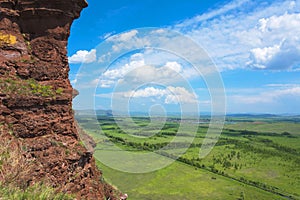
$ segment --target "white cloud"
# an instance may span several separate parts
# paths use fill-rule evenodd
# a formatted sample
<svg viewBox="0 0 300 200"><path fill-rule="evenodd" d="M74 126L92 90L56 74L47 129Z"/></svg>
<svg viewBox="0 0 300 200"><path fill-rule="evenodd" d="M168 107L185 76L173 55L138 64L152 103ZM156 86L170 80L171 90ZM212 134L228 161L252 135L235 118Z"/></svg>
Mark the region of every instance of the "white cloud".
<svg viewBox="0 0 300 200"><path fill-rule="evenodd" d="M291 88L300 87L300 85L298 84L284 84L272 83L274 84L269 84L265 85L266 87L279 88Z"/></svg>
<svg viewBox="0 0 300 200"><path fill-rule="evenodd" d="M110 33L106 33L99 37L100 39L104 39L104 40L108 38L114 34L114 32L108 32Z"/></svg>
<svg viewBox="0 0 300 200"><path fill-rule="evenodd" d="M70 57L67 59L69 59L69 63L73 64L82 63L91 63L96 61L96 49L93 49L89 51L85 50L80 50L78 51Z"/></svg>
<svg viewBox="0 0 300 200"><path fill-rule="evenodd" d="M113 83L114 85L114 81L110 80L99 80L99 84L101 88L110 88Z"/></svg>
<svg viewBox="0 0 300 200"><path fill-rule="evenodd" d="M233 1L221 8L205 14L194 17L174 26L174 28L190 36L200 44L209 54L215 62L220 70L250 67L253 68L277 70L295 69L299 67L300 57L300 1L284 1L280 0L267 2L255 2L244 0L246 1Z"/></svg>
<svg viewBox="0 0 300 200"><path fill-rule="evenodd" d="M147 38L148 37L138 37L138 30L133 30L119 34L113 36L108 38L107 41L113 43L112 48L113 51L115 52L119 52L123 50L131 50L136 48L140 48L141 46L145 46L150 44L150 43Z"/></svg>
<svg viewBox="0 0 300 200"><path fill-rule="evenodd" d="M74 80L74 84L73 82L75 88L79 90L79 92L83 91L87 89L87 90L91 89L96 88L98 84L101 84L101 80L99 78L89 79L81 79L83 78L76 76L78 77Z"/></svg>
<svg viewBox="0 0 300 200"><path fill-rule="evenodd" d="M167 62L165 66L165 68L171 69L172 70L178 73L181 73L182 71L182 67L179 63L175 62Z"/></svg>
<svg viewBox="0 0 300 200"><path fill-rule="evenodd" d="M197 96L193 93L188 91L186 88L182 87L177 87L169 86L163 89L152 87L146 87L146 88L134 91L130 91L117 94L117 96L122 96L125 98L149 98L164 99L164 103L167 104L196 103L198 103Z"/></svg>
<svg viewBox="0 0 300 200"><path fill-rule="evenodd" d="M116 42L116 41L120 42L124 42L129 40L135 36L137 35L138 31L136 30L130 30L132 31L125 32L121 34L116 35L109 38L108 41L112 41Z"/></svg>
<svg viewBox="0 0 300 200"><path fill-rule="evenodd" d="M276 43L272 46L268 46L259 48L255 48L250 51L251 55L249 65L251 67L262 69L272 69L276 70L285 69L290 69L297 66L300 62L300 14L290 14L286 13L280 16L273 16L269 18L264 18L260 19L258 29L260 31L262 36L266 38L270 37L270 43ZM281 39L280 44L278 41Z"/></svg>
<svg viewBox="0 0 300 200"><path fill-rule="evenodd" d="M113 87L116 83L124 81L128 83L142 83L157 82L162 84L177 83L175 82L185 81L189 78L196 75L195 70L185 70L179 62L173 61L167 61L164 65L160 66L152 66L145 63L144 55L140 53L136 53L130 57L130 61L127 63L117 63L115 68L109 69L102 74L100 78L100 86L105 88L109 87Z"/></svg>
<svg viewBox="0 0 300 200"><path fill-rule="evenodd" d="M71 84L76 84L77 83L77 79L72 80L71 81L70 80Z"/></svg>
<svg viewBox="0 0 300 200"><path fill-rule="evenodd" d="M173 104L184 103L198 103L196 94L190 92L184 88L182 87L170 87L172 86L166 88L171 92L166 96L165 102L166 104L170 104L175 103Z"/></svg>
<svg viewBox="0 0 300 200"><path fill-rule="evenodd" d="M165 29L158 29L156 30L151 32L151 34L160 34L165 33Z"/></svg>
<svg viewBox="0 0 300 200"><path fill-rule="evenodd" d="M89 85L90 87L94 87L99 83L100 79L97 78L95 79L91 81L90 81Z"/></svg>
<svg viewBox="0 0 300 200"><path fill-rule="evenodd" d="M232 10L236 9L241 6L250 1L248 0L236 0L227 4L220 8L204 14L200 15L197 16L191 19L188 19L179 24L176 25L176 28L184 28L192 26L193 27L197 26L198 23L204 21L208 20L226 13Z"/></svg>
<svg viewBox="0 0 300 200"><path fill-rule="evenodd" d="M256 68L265 69L266 67L266 63L268 63L272 61L280 51L280 46L282 45L275 45L272 47L257 48L250 50L251 54L251 57L252 61L247 64L250 65L251 65L255 67Z"/></svg>
<svg viewBox="0 0 300 200"><path fill-rule="evenodd" d="M235 95L229 96L228 100L229 99L237 103L242 104L250 104L269 103L276 103L278 100L291 97L299 97L300 99L300 88L299 86L291 87L287 86L289 85L285 85L285 87L278 89L274 89L261 92L259 94L255 94L249 95L250 94L244 95ZM273 85L271 84L271 86L275 86ZM283 85L279 85L280 87Z"/></svg>
<svg viewBox="0 0 300 200"><path fill-rule="evenodd" d="M166 94L166 90L165 89L161 89L152 87L147 87L147 88L140 90L128 92L124 93L124 96L127 97L133 97L137 98L144 97L157 97L159 98L165 95Z"/></svg>
<svg viewBox="0 0 300 200"><path fill-rule="evenodd" d="M142 54L137 53L137 54L132 55L130 59L130 62L123 65L122 64L124 63L121 63L121 66L117 66L117 67L113 69L109 69L104 72L100 77L100 83L101 81L100 87L111 87L115 84L121 79L123 79L126 74L135 69L139 67L143 67L145 64Z"/></svg>

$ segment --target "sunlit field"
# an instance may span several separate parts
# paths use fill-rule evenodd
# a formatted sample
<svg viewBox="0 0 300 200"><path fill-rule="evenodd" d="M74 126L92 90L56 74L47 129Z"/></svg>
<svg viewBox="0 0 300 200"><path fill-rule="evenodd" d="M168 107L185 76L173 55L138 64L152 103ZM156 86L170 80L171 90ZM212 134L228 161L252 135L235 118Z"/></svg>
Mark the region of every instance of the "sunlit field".
<svg viewBox="0 0 300 200"><path fill-rule="evenodd" d="M111 141L122 149L132 151L155 152L162 156L174 159L179 156L175 162L166 168L146 174L130 174L114 170L98 161L98 166L104 173L105 179L122 191L128 193L131 199L203 199L207 198L214 199L300 199L300 131L299 118L272 118L268 117L256 118L241 118L229 117L218 141L212 151L203 159L199 159L199 152L209 124L200 123L195 138L193 133L176 134L180 125L177 119L169 118L160 131L155 134L155 130L148 129L144 132L130 131L132 135L128 134L121 129L112 117L104 116L99 116L97 124L87 117L82 117L78 118L79 123L96 142L95 154L97 159L97 149L101 150L107 141ZM148 118L142 117L135 117L133 122L142 127L146 127L150 122ZM182 155L178 155L192 137L194 137L187 151ZM177 138L176 143L170 148L158 151L172 141L173 137ZM193 123L192 119L180 121L182 123ZM125 122L128 118L122 118Z"/></svg>

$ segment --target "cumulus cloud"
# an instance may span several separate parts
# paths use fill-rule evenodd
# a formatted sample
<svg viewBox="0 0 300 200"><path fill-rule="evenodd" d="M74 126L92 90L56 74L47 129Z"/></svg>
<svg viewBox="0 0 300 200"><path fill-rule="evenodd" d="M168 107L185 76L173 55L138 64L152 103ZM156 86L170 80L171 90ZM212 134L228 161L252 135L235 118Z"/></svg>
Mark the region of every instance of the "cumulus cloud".
<svg viewBox="0 0 300 200"><path fill-rule="evenodd" d="M197 100L196 94L190 92L184 88L182 87L173 87L169 86L171 87L167 87L167 91L168 89L170 92L166 97L165 102L166 104L170 104L172 103L176 104L181 103L195 103L199 102Z"/></svg>
<svg viewBox="0 0 300 200"><path fill-rule="evenodd" d="M93 49L89 51L85 50L80 50L78 51L74 54L67 59L69 59L69 63L73 64L84 63L90 63L95 62L97 58L96 57L96 49Z"/></svg>
<svg viewBox="0 0 300 200"><path fill-rule="evenodd" d="M251 61L247 64L256 68L265 69L267 64L268 63L272 62L272 61L280 52L281 45L275 45L272 47L257 48L250 50L251 54Z"/></svg>
<svg viewBox="0 0 300 200"><path fill-rule="evenodd" d="M129 62L124 64L118 65L115 68L106 70L100 77L100 87L104 88L113 87L116 83L124 81L128 82L137 83L141 83L158 82L162 84L167 84L179 82L189 78L197 73L192 70L185 70L181 64L175 61L167 61L163 65L159 66L153 66L145 64L144 54L138 53L131 56Z"/></svg>
<svg viewBox="0 0 300 200"><path fill-rule="evenodd" d="M135 91L126 92L122 93L123 96L127 98L146 98L153 97L159 99L164 98L164 103L167 104L171 104L192 103L196 103L198 102L197 97L194 93L188 91L186 88L182 87L177 87L169 86L165 88L164 89L152 87L146 87L146 88Z"/></svg>
<svg viewBox="0 0 300 200"><path fill-rule="evenodd" d="M285 69L291 69L298 66L300 62L300 37L299 39L300 31L300 14L294 13L290 14L286 13L279 16L272 16L268 18L264 18L260 19L257 28L257 32L269 43L275 45L271 46L267 46L268 44L262 47L256 48L250 50L250 60L248 66L260 69L272 69L276 70ZM296 4L294 1L294 5Z"/></svg>
<svg viewBox="0 0 300 200"><path fill-rule="evenodd" d="M297 68L300 63L300 41L294 41L293 43L289 43L285 42L279 45L275 45L272 47L256 48L251 50L250 62L248 62L248 66L259 69L269 69L274 70L291 69L296 66Z"/></svg>
<svg viewBox="0 0 300 200"><path fill-rule="evenodd" d="M175 62L167 62L165 66L164 67L164 68L173 70L174 71L178 73L181 73L182 71L182 67L179 63Z"/></svg>
<svg viewBox="0 0 300 200"><path fill-rule="evenodd" d="M299 68L300 46L300 1L285 1L281 0L262 2L255 2L248 0L233 0L222 7L201 15L199 15L176 24L170 28L188 35L197 42L208 52L220 70L232 69L249 67L256 69L261 69L282 70ZM144 35L140 30L133 30L109 37L107 41L112 43L112 52L116 52L149 46L154 41L163 45L168 38L163 37L164 29L159 29L150 34ZM91 51L81 50L77 52L69 58L69 63L90 63L96 61L96 49L89 50ZM101 56L97 61L110 60L110 53ZM167 43L168 45L185 46L178 43L174 44ZM186 47L179 50L182 53ZM108 33L104 38L111 36ZM188 49L189 53L194 49Z"/></svg>
<svg viewBox="0 0 300 200"><path fill-rule="evenodd" d="M184 21L174 26L174 28L190 36L200 44L209 54L215 62L220 70L243 68L248 67L258 69L283 70L292 69L296 70L299 66L300 48L300 1L284 1L280 0L265 2L253 2L245 0L246 1L233 1L219 9L213 11Z"/></svg>
<svg viewBox="0 0 300 200"><path fill-rule="evenodd" d="M142 54L141 54L138 53L131 56L129 63L124 63L126 64L117 67L113 69L109 69L104 72L100 77L100 87L104 88L108 88L113 86L115 84L121 79L129 72L136 68L141 67L143 67L145 64Z"/></svg>
<svg viewBox="0 0 300 200"><path fill-rule="evenodd" d="M142 97L157 97L159 98L165 95L166 94L166 90L165 89L161 89L152 87L147 87L147 88L135 91L128 92L124 93L124 96L127 97L133 97L137 98Z"/></svg>

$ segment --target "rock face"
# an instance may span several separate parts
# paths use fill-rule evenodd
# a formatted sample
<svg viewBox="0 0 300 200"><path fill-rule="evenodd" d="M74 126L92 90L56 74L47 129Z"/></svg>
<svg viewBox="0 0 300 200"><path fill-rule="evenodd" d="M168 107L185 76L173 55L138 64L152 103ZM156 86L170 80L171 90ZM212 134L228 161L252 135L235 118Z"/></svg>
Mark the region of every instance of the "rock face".
<svg viewBox="0 0 300 200"><path fill-rule="evenodd" d="M21 141L22 147L26 152L26 156L34 160L34 168L24 181L29 185L41 181L47 182L60 191L73 193L80 199L104 199L110 195L111 188L100 181L102 175L96 168L94 159L91 153L81 144L74 120L72 108L72 88L68 79L69 66L66 54L67 39L70 33L70 27L74 19L78 18L82 9L88 5L84 0L0 0L0 127L0 140L16 140Z"/></svg>

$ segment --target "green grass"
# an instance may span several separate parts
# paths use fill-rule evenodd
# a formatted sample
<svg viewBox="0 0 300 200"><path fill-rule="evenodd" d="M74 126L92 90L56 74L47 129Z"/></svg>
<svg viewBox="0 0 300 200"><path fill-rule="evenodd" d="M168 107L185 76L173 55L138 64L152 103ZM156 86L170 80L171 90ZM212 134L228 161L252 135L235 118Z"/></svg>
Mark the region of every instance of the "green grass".
<svg viewBox="0 0 300 200"><path fill-rule="evenodd" d="M0 185L0 199L5 200L71 200L75 198L70 195L61 193L58 193L52 188L42 184L36 184L34 185L29 187L24 190L11 186L6 186Z"/></svg>
<svg viewBox="0 0 300 200"><path fill-rule="evenodd" d="M284 199L277 195L267 192L258 190L255 188L212 173L183 164L176 161L176 162L165 168L151 173L143 174L130 174L114 170L98 162L97 163L100 169L103 171L104 177L109 183L117 185L118 189L129 194L129 200L148 199L180 200L185 199L239 199L243 193L245 199L253 200L251 199Z"/></svg>
<svg viewBox="0 0 300 200"><path fill-rule="evenodd" d="M238 122L240 123L224 125L226 126L224 127L227 128L239 130L245 130L263 132L276 133L280 134L284 132L288 132L294 135L300 135L300 123L280 122Z"/></svg>
<svg viewBox="0 0 300 200"><path fill-rule="evenodd" d="M284 146L296 149L298 149L300 152L299 137L297 138L299 139L295 138L283 137L277 136L279 137L273 136L271 138L268 136L259 136L259 138L266 139L270 139L275 143L280 144Z"/></svg>
<svg viewBox="0 0 300 200"><path fill-rule="evenodd" d="M27 184L31 173L35 166L34 167L33 161L27 160L25 156L23 156L27 154L22 147L21 143L21 139L16 139L13 144L11 140L2 138L0 141L0 199L3 200L67 200L75 198L69 195L57 192L54 188L41 183L36 183L28 187ZM0 125L0 136L2 133L4 125Z"/></svg>
<svg viewBox="0 0 300 200"><path fill-rule="evenodd" d="M230 148L226 148L226 146L215 146L215 147L210 154L199 162L201 165L205 165L206 167L215 166L213 168L230 176L238 179L242 177L248 180L256 181L270 186L274 186L280 188L280 191L298 196L300 196L300 190L298 186L300 185L300 180L296 177L300 177L300 166L295 164L292 160L287 160L282 157L278 156L274 156L254 153L250 151L245 151L241 149L231 146ZM199 148L190 148L183 157L189 159L189 160L196 159L199 152ZM229 158L229 157L233 151L236 152L234 157ZM225 167L224 163L226 159L226 163L230 163L230 167ZM239 155L237 158L237 153Z"/></svg>
<svg viewBox="0 0 300 200"><path fill-rule="evenodd" d="M176 144L170 149L165 149L162 154L171 158L183 152L182 145L193 143L190 147L177 161L167 168L148 174L129 174L118 172L98 163L109 182L115 185L124 192L128 192L132 199L280 199L281 195L290 196L295 199L300 199L300 152L300 137L297 131L300 127L297 123L282 119L266 119L261 122L257 123L257 119L248 119L247 123L244 119L233 124L226 125L217 143L209 155L199 160L199 152L207 130L207 124L201 124L195 137L188 131L181 135L175 135L178 129L178 123L174 121L168 121L156 135L150 134L156 130L146 129L140 134L148 137L140 137L129 135L116 124L112 118L102 117L98 124L93 124L92 129L89 119L83 119L81 125L89 128L88 132L98 143L97 147L105 147L109 140L123 149L133 151L141 151L145 152L160 149L170 143L176 137ZM149 120L144 118L134 118L135 123L142 127L146 126ZM126 126L131 133L135 131L134 127ZM123 118L124 122L129 119Z"/></svg>
<svg viewBox="0 0 300 200"><path fill-rule="evenodd" d="M13 77L15 78L1 78L0 81L0 91L8 95L15 95L30 96L34 96L49 97L54 98L58 95L60 95L64 92L62 88L58 88L55 90L49 85L42 84L33 79L24 80L18 77Z"/></svg>

